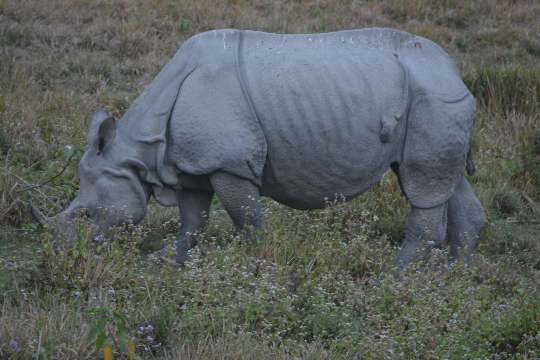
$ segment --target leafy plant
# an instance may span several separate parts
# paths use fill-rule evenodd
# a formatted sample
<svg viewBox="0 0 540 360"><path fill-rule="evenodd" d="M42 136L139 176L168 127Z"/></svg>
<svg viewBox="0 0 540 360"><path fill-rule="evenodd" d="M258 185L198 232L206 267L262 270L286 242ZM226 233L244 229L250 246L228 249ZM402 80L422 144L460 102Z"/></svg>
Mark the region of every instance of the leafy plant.
<svg viewBox="0 0 540 360"><path fill-rule="evenodd" d="M127 354L129 360L134 358L135 347L133 341L129 338L128 325L128 318L119 311L106 307L97 307L90 311L90 314L96 319L94 324L89 330L86 337L88 342L93 342L95 346L95 351L97 352L104 348L104 357L112 359L112 345L123 353Z"/></svg>

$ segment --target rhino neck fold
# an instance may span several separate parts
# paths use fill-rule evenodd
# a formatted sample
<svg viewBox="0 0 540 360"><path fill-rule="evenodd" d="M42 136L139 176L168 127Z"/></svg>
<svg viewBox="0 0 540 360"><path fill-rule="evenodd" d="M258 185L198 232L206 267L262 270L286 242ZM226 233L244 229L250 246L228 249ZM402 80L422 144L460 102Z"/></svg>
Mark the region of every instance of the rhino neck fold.
<svg viewBox="0 0 540 360"><path fill-rule="evenodd" d="M165 205L176 204L175 192L173 188L178 184L178 175L176 169L167 159L168 126L172 111L176 102L183 82L195 70L196 65L189 55L196 42L188 40L177 52L171 60L157 75L139 96L119 122L118 131L126 145L126 153L132 154L123 158L136 164L140 179L152 188L152 192L158 201Z"/></svg>
<svg viewBox="0 0 540 360"><path fill-rule="evenodd" d="M127 154L125 154L120 162L120 167L127 167L135 169L139 180L142 186L146 189L148 194L152 194L161 205L170 206L176 205L176 187L178 183L178 173L172 164L168 163L166 156L166 147L165 134L161 134L150 141L136 140L129 136L124 136L123 139L124 144L123 148L127 149Z"/></svg>

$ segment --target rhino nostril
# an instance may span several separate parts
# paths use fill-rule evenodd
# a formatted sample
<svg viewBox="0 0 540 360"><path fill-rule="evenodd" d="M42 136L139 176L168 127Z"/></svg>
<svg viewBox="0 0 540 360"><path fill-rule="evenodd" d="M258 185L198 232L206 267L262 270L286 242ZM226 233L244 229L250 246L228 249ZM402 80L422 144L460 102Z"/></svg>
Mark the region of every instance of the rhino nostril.
<svg viewBox="0 0 540 360"><path fill-rule="evenodd" d="M86 219L90 219L91 218L89 209L85 208L81 208L77 210L79 216Z"/></svg>

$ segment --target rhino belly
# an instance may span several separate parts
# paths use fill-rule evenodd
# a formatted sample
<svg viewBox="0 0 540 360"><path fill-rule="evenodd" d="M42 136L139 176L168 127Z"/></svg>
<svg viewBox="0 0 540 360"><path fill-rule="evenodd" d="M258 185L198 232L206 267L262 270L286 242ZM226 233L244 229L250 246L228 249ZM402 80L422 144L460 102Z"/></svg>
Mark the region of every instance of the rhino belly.
<svg viewBox="0 0 540 360"><path fill-rule="evenodd" d="M262 182L262 190L263 194L292 207L301 209L320 208L329 202L345 200L365 191L378 181L388 167L388 157L382 145L378 140L378 134L370 131L368 127L364 127L365 132L359 134L348 127L354 119L339 119L343 121L332 123L333 127L321 129L313 125L312 118L302 118L312 126L285 127L266 133L268 147ZM357 127L362 127L360 122Z"/></svg>
<svg viewBox="0 0 540 360"><path fill-rule="evenodd" d="M395 142L384 144L379 139L381 114L400 106L402 73L398 65L380 54L344 45L339 41L322 41L293 36L264 39L246 39L243 63L247 85L267 142L267 157L262 180L262 190L264 194L295 208L319 208L336 198L350 198L366 190L379 180L390 164Z"/></svg>
<svg viewBox="0 0 540 360"><path fill-rule="evenodd" d="M288 160L283 161L279 160L267 163L263 176L262 195L267 196L281 203L297 209L315 209L324 207L335 202L347 201L357 195L366 191L374 184L379 181L387 167L379 166L362 174L357 167L344 167L341 172L323 170L324 162L303 166L302 161L292 161Z"/></svg>

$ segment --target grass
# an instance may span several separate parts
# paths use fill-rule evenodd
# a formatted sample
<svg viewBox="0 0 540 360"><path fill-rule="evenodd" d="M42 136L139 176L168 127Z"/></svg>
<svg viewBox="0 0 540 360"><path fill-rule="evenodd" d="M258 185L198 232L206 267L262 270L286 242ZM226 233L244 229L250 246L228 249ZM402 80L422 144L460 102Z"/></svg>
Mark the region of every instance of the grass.
<svg viewBox="0 0 540 360"><path fill-rule="evenodd" d="M540 68L520 67L511 66L509 67L485 67L479 70L472 80L471 78L466 79L471 90L476 96L478 101L488 110L494 112L518 112L527 114L535 112L538 108L540 100Z"/></svg>
<svg viewBox="0 0 540 360"><path fill-rule="evenodd" d="M0 7L0 359L87 359L104 357L98 345L109 344L119 358L128 356L122 344L125 337L134 341L137 359L290 359L411 359L537 359L540 355L540 224L540 127L538 45L540 6L531 0L467 2L457 1L271 1L222 0L216 1L127 0L98 2L55 0L45 2L3 0ZM89 240L89 229L81 222L78 241L73 246L52 241L50 233L32 224L25 202L29 191L35 204L49 214L58 212L75 196L78 188L77 163L84 150L89 114L103 107L120 116L184 40L198 32L216 28L235 27L281 32L315 32L367 26L392 26L431 38L450 52L479 103L473 148L478 172L469 178L487 211L489 222L473 265L447 267L445 250L436 251L425 267L412 268L398 279L392 273L392 260L404 232L408 206L393 175L389 173L373 189L353 202L318 211L299 212L265 200L266 226L259 244L245 245L232 234L230 221L219 204L215 204L209 231L184 268L156 264L148 254L173 240L179 218L175 209L165 209L153 204L144 223L119 234L118 242L95 243ZM32 186L53 178L49 183L27 190Z"/></svg>

